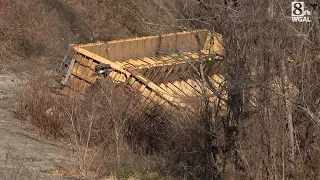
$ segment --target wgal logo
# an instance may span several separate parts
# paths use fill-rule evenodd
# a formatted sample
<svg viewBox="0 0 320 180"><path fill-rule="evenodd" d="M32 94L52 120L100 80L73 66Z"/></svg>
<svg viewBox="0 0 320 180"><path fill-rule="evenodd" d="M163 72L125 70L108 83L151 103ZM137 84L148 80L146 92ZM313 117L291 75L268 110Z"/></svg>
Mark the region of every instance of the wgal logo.
<svg viewBox="0 0 320 180"><path fill-rule="evenodd" d="M311 22L311 12L305 7L305 3L301 1L295 1L291 3L291 17L293 22Z"/></svg>

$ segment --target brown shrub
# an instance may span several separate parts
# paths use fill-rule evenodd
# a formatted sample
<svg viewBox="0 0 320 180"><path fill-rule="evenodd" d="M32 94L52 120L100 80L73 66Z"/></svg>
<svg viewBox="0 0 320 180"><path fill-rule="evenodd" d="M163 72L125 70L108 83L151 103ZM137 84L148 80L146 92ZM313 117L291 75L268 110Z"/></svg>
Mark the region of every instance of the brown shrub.
<svg viewBox="0 0 320 180"><path fill-rule="evenodd" d="M113 1L109 0L105 1L63 0L18 0L14 1L8 0L2 0L0 3L0 51L3 56L10 56L14 55L34 57L37 56L54 56L61 57L66 51L68 44L87 43L94 41L105 41L133 36L141 36L161 33L176 30L172 25L179 25L179 22L171 23L172 19L176 18L176 13L169 8L175 4L163 2L160 4L155 1L146 2L122 0L120 1ZM159 24L166 24L169 26L156 26L144 23L144 21Z"/></svg>
<svg viewBox="0 0 320 180"><path fill-rule="evenodd" d="M66 119L67 116L63 108L60 104L67 104L68 102L64 99L52 93L52 89L49 85L49 81L47 76L42 73L38 76L32 76L27 78L21 83L20 87L22 87L19 92L19 103L18 114L23 118L24 118L32 124L39 128L41 134L49 136L58 137L65 137L66 133L67 120Z"/></svg>
<svg viewBox="0 0 320 180"><path fill-rule="evenodd" d="M63 0L75 9L82 17L88 25L89 25L95 39L104 41L137 36L143 36L156 34L173 31L179 29L172 26L178 26L180 22L172 22L175 18L179 18L178 12L176 12L171 8L175 6L175 4L168 0L160 1L150 0L152 1L128 0L120 0L116 1L110 0L97 1L75 0ZM145 21L157 24L162 24L165 26L157 26L145 23ZM175 8L179 10L179 7Z"/></svg>
<svg viewBox="0 0 320 180"><path fill-rule="evenodd" d="M191 178L204 178L208 177L213 173L208 158L211 158L211 147L206 147L205 142L210 135L204 128L204 122L201 112L178 110L155 105L142 100L139 94L119 84L115 84L107 80L96 84L90 89L84 97L78 96L71 98L60 96L52 93L47 77L40 76L27 79L26 83L23 84L20 96L20 106L19 110L20 114L26 117L31 123L40 128L43 134L55 137L63 137L71 139L75 143L75 148L79 154L80 161L84 164L80 169L86 168L92 170L98 171L102 174L117 172L128 169L132 172L138 172L143 173L152 172L179 177L183 176ZM200 104L194 106L194 108L199 110Z"/></svg>
<svg viewBox="0 0 320 180"><path fill-rule="evenodd" d="M8 51L23 56L28 56L51 55L62 50L65 46L62 44L64 43L61 37L65 37L60 33L66 33L60 30L65 28L63 24L59 22L58 16L56 11L47 12L40 0L32 1L29 0L25 1L17 0L19 1L8 1L6 8L0 9L0 20L2 34L0 35L4 42Z"/></svg>

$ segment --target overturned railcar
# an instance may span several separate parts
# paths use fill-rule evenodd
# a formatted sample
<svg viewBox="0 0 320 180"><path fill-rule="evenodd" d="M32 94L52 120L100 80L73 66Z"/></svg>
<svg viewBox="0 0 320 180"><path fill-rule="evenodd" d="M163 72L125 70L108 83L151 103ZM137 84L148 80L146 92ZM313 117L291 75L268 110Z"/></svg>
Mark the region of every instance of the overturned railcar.
<svg viewBox="0 0 320 180"><path fill-rule="evenodd" d="M192 96L201 96L203 91L202 80L197 72L201 63L204 64L206 77L207 81L213 86L207 90L211 96L212 103L218 102L216 94L221 94L221 87L224 80L223 74L224 70L222 57L224 52L221 35L205 30L196 30L194 31L182 32L176 33L111 41L105 43L101 42L88 44L76 45L70 45L72 55L68 64L66 58L62 61L69 66L65 70L64 76L60 82L62 86L60 92L68 95L72 95L78 92L85 95L86 90L100 78L111 78L114 83L121 83L134 91L138 91L146 100L161 104L180 106L186 106L185 100Z"/></svg>

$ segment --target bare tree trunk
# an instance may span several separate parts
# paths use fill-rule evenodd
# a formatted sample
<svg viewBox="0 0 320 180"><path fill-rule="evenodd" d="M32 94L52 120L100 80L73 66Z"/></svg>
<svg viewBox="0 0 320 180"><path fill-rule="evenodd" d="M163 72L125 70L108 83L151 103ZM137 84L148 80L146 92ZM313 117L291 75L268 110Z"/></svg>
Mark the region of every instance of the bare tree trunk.
<svg viewBox="0 0 320 180"><path fill-rule="evenodd" d="M289 99L289 91L290 91L289 87L288 74L286 66L286 60L282 58L280 63L281 73L280 72L283 88L284 97L285 107L285 112L288 129L289 143L290 151L290 155L289 157L292 162L294 159L295 152L294 133L294 129L292 113L292 104L290 100Z"/></svg>
<svg viewBox="0 0 320 180"><path fill-rule="evenodd" d="M269 0L268 9L268 17L269 19L273 19L274 15L274 0Z"/></svg>
<svg viewBox="0 0 320 180"><path fill-rule="evenodd" d="M215 129L214 131L215 124L215 120L213 116L213 112L211 107L210 106L210 98L208 93L208 89L209 85L207 80L206 77L207 76L204 71L205 66L204 63L200 63L200 66L199 71L202 81L203 96L204 104L204 108L205 126L205 130L206 130L208 134L206 137L206 148L210 148L210 156L211 160L210 161L210 165L212 170L211 173L212 173L211 178L215 179L219 177L219 173L217 172L216 157L216 152L213 152L213 146L215 146L214 141Z"/></svg>
<svg viewBox="0 0 320 180"><path fill-rule="evenodd" d="M120 149L120 144L119 140L120 142L119 135L119 131L117 126L119 126L115 124L115 130L116 146L116 153L117 165L117 169L121 168L120 167L121 160Z"/></svg>
<svg viewBox="0 0 320 180"><path fill-rule="evenodd" d="M320 42L320 19L318 11L317 11L320 7L316 8L315 9L313 15L314 17L315 25L314 25L316 37L316 41L319 46Z"/></svg>

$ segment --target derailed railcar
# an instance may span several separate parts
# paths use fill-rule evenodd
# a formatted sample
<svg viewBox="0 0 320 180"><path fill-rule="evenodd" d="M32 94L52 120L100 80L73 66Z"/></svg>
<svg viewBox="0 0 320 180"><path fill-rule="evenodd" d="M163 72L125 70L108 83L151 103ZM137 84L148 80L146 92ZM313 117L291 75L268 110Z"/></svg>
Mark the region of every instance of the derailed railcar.
<svg viewBox="0 0 320 180"><path fill-rule="evenodd" d="M224 81L223 48L221 35L210 32L206 30L195 30L197 31L183 32L153 36L127 39L112 41L104 43L100 42L96 43L79 45L70 45L72 55L66 72L61 82L62 87L59 91L64 94L72 95L78 92L82 94L100 78L111 78L114 83L121 83L131 89L140 92L143 97L155 103L178 106L186 106L185 98L202 95L202 80L195 70L199 69L200 63L205 64L205 70L206 78L213 86L207 89L211 97L212 103L216 103L218 98L215 94L221 95L221 86Z"/></svg>

